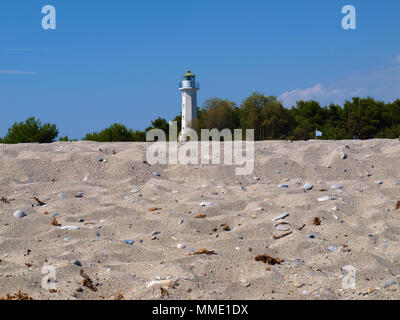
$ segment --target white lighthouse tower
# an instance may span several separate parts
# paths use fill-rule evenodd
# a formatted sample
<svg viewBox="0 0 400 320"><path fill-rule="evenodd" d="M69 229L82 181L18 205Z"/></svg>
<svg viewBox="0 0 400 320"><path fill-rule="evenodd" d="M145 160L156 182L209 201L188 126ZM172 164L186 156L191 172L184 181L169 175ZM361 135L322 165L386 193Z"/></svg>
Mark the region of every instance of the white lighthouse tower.
<svg viewBox="0 0 400 320"><path fill-rule="evenodd" d="M195 75L189 71L183 76L183 80L180 84L179 88L182 92L182 127L180 136L179 140L181 141L186 140L182 136L186 131L187 129L191 128L192 121L197 118L197 92L199 89L199 84L195 80Z"/></svg>

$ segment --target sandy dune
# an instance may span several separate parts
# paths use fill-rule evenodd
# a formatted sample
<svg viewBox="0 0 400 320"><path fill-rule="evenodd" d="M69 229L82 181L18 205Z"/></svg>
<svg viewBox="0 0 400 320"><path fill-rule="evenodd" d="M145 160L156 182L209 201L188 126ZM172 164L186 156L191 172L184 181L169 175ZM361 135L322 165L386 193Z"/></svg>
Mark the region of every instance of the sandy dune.
<svg viewBox="0 0 400 320"><path fill-rule="evenodd" d="M21 290L36 299L112 299L119 293L126 299L161 299L160 284L152 281L173 279L163 292L165 298L180 299L398 299L400 278L400 211L395 209L400 196L400 142L396 140L360 141L256 142L254 174L244 177L234 175L235 167L220 165L159 165L151 166L144 162L147 143L99 143L85 142L14 145L0 145L0 231L0 297ZM46 265L55 267L57 291L51 292L42 288L42 268ZM352 265L356 271L356 289L342 289L343 266ZM259 253L283 260L280 264L270 265L254 260ZM81 269L92 279L95 291L82 284ZM202 248L213 250L215 254L189 255ZM17 210L23 210L28 216L20 219L12 215ZM289 216L282 220L272 221L278 216L287 212ZM312 183L313 190L303 190L304 183ZM60 226L50 225L54 213ZM61 229L65 226L80 226L77 230ZM318 202L322 196L330 196L328 201ZM319 218L321 225L313 225L314 218ZM210 206L199 206L203 202L213 202ZM34 197L47 205L40 207ZM278 184L287 184L289 188L278 188ZM335 184L344 188L333 190ZM194 218L200 214L207 215L203 218ZM132 245L123 240L134 240ZM83 197L75 196L82 191Z"/></svg>

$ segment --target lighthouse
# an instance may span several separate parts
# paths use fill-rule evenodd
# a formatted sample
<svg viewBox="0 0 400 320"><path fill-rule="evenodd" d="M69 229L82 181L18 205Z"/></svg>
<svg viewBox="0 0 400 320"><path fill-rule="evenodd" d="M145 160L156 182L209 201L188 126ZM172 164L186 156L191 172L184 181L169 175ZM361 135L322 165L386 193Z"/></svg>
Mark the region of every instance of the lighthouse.
<svg viewBox="0 0 400 320"><path fill-rule="evenodd" d="M182 93L182 125L180 137L180 142L186 139L181 135L185 134L187 129L191 128L192 121L197 118L197 92L199 89L199 84L195 80L195 74L191 73L189 70L183 77L183 81L180 83L179 88Z"/></svg>

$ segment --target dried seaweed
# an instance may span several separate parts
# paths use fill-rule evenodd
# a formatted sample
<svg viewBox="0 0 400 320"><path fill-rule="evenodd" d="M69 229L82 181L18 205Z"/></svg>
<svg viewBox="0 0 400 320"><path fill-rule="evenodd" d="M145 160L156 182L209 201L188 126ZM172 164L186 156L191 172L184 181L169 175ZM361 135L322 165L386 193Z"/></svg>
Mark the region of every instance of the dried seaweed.
<svg viewBox="0 0 400 320"><path fill-rule="evenodd" d="M51 221L51 225L55 226L59 226L60 225L57 220L56 217L53 217Z"/></svg>
<svg viewBox="0 0 400 320"><path fill-rule="evenodd" d="M315 226L320 226L321 224L321 219L319 217L315 217L313 220L313 223L311 223Z"/></svg>
<svg viewBox="0 0 400 320"><path fill-rule="evenodd" d="M272 265L281 264L284 260L278 258L274 258L266 254L260 255L262 254L260 254L255 257L255 261L260 262L262 262L266 264Z"/></svg>
<svg viewBox="0 0 400 320"><path fill-rule="evenodd" d="M116 294L115 292L114 299L115 300L123 300L124 298L123 294L119 292L117 292Z"/></svg>
<svg viewBox="0 0 400 320"><path fill-rule="evenodd" d="M0 197L0 201L6 204L9 204L10 202L16 200L14 199L8 199L7 197L1 196Z"/></svg>
<svg viewBox="0 0 400 320"><path fill-rule="evenodd" d="M8 293L6 297L0 297L0 300L33 300L33 298L27 294L24 293L19 289L18 293L11 295L9 294Z"/></svg>
<svg viewBox="0 0 400 320"><path fill-rule="evenodd" d="M36 197L34 197L34 199L38 204L38 206L44 206L47 204L45 203Z"/></svg>
<svg viewBox="0 0 400 320"><path fill-rule="evenodd" d="M32 265L34 264L29 263L25 263L25 265L29 268L35 265Z"/></svg>
<svg viewBox="0 0 400 320"><path fill-rule="evenodd" d="M275 240L277 240L285 237L293 233L293 231L289 231L289 232L279 235L278 236L274 235L271 237Z"/></svg>
<svg viewBox="0 0 400 320"><path fill-rule="evenodd" d="M207 248L203 248L199 250L194 252L189 253L189 255L199 255L201 254L212 255L216 254L215 251L206 249Z"/></svg>
<svg viewBox="0 0 400 320"><path fill-rule="evenodd" d="M147 209L151 212L162 210L162 208L153 207L151 208Z"/></svg>
<svg viewBox="0 0 400 320"><path fill-rule="evenodd" d="M395 210L399 210L400 208L400 200L399 200L396 205Z"/></svg>
<svg viewBox="0 0 400 320"><path fill-rule="evenodd" d="M222 227L224 231L230 231L231 230L229 226L230 225L225 224L227 223L222 223L220 226Z"/></svg>
<svg viewBox="0 0 400 320"><path fill-rule="evenodd" d="M97 289L93 284L93 282L89 276L85 274L83 269L81 269L80 272L81 277L83 278L82 283L82 285L90 289L91 290L96 292L97 290Z"/></svg>
<svg viewBox="0 0 400 320"><path fill-rule="evenodd" d="M162 287L160 287L161 294L161 298L169 297L169 293L168 290Z"/></svg>
<svg viewBox="0 0 400 320"><path fill-rule="evenodd" d="M206 218L206 215L204 214L199 214L197 215L193 218L201 219Z"/></svg>

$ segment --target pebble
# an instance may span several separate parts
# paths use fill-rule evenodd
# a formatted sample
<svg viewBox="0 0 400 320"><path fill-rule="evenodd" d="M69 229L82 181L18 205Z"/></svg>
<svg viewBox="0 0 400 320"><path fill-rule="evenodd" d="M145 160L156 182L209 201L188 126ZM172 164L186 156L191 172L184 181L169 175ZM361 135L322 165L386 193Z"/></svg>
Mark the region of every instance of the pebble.
<svg viewBox="0 0 400 320"><path fill-rule="evenodd" d="M280 231L287 231L291 229L289 224L278 224L277 226L276 224L276 229Z"/></svg>
<svg viewBox="0 0 400 320"><path fill-rule="evenodd" d="M60 199L66 199L67 197L68 196L64 193L60 193L59 196Z"/></svg>
<svg viewBox="0 0 400 320"><path fill-rule="evenodd" d="M383 288L387 288L393 285L397 284L397 281L393 279L391 280L389 280L381 284L382 289Z"/></svg>
<svg viewBox="0 0 400 320"><path fill-rule="evenodd" d="M134 240L133 240L127 239L129 240L123 240L123 242L127 244L132 245L134 244Z"/></svg>
<svg viewBox="0 0 400 320"><path fill-rule="evenodd" d="M75 197L78 198L82 198L84 193L82 192L78 192Z"/></svg>
<svg viewBox="0 0 400 320"><path fill-rule="evenodd" d="M333 189L337 189L338 190L343 189L343 186L341 185L335 184L330 187Z"/></svg>
<svg viewBox="0 0 400 320"><path fill-rule="evenodd" d="M81 228L78 226L63 226L59 228L62 230L76 230Z"/></svg>
<svg viewBox="0 0 400 320"><path fill-rule="evenodd" d="M186 246L183 244L177 244L177 248L180 249L184 249Z"/></svg>
<svg viewBox="0 0 400 320"><path fill-rule="evenodd" d="M151 234L151 236L153 236L157 235L161 233L160 231L153 231Z"/></svg>
<svg viewBox="0 0 400 320"><path fill-rule="evenodd" d="M381 181L377 181L376 184L381 185L384 183Z"/></svg>
<svg viewBox="0 0 400 320"><path fill-rule="evenodd" d="M210 206L214 203L210 202L202 202L198 205L203 206Z"/></svg>
<svg viewBox="0 0 400 320"><path fill-rule="evenodd" d="M20 210L16 211L13 213L14 214L12 215L16 218L23 218L27 216L24 211Z"/></svg>
<svg viewBox="0 0 400 320"><path fill-rule="evenodd" d="M317 200L319 201L317 202L324 202L329 200L330 198L330 197L326 195L326 196L319 197Z"/></svg>
<svg viewBox="0 0 400 320"><path fill-rule="evenodd" d="M85 183L88 179L88 177L86 175L83 180Z"/></svg>
<svg viewBox="0 0 400 320"><path fill-rule="evenodd" d="M63 239L64 242L68 242L72 241L72 238L69 238L67 237Z"/></svg>
<svg viewBox="0 0 400 320"><path fill-rule="evenodd" d="M369 155L364 156L367 158L371 158L371 156Z"/></svg>
<svg viewBox="0 0 400 320"><path fill-rule="evenodd" d="M279 183L278 188L288 188L290 187L286 184L280 184Z"/></svg>
<svg viewBox="0 0 400 320"><path fill-rule="evenodd" d="M400 185L400 183L398 182L393 182L393 185Z"/></svg>
<svg viewBox="0 0 400 320"><path fill-rule="evenodd" d="M132 191L131 189L131 193L134 194L138 193L141 191L137 189L133 189Z"/></svg>
<svg viewBox="0 0 400 320"><path fill-rule="evenodd" d="M153 175L159 177L162 175L158 172L153 172Z"/></svg>
<svg viewBox="0 0 400 320"><path fill-rule="evenodd" d="M335 206L330 210L335 211L339 211L339 208L336 206Z"/></svg>
<svg viewBox="0 0 400 320"><path fill-rule="evenodd" d="M81 266L82 266L81 262L78 260L74 260L72 263L75 265L80 267Z"/></svg>
<svg viewBox="0 0 400 320"><path fill-rule="evenodd" d="M179 219L178 224L183 224L184 220L182 220L184 219L180 220Z"/></svg>
<svg viewBox="0 0 400 320"><path fill-rule="evenodd" d="M337 247L333 246L330 246L325 249L332 252L333 251L337 251Z"/></svg>
<svg viewBox="0 0 400 320"><path fill-rule="evenodd" d="M311 190L313 187L314 186L310 183L305 183L303 187L304 190Z"/></svg>
<svg viewBox="0 0 400 320"><path fill-rule="evenodd" d="M103 158L99 157L98 160L99 162L103 162L105 160Z"/></svg>
<svg viewBox="0 0 400 320"><path fill-rule="evenodd" d="M289 216L289 213L285 213L283 214L278 216L273 219L273 221L274 221L278 220L283 219Z"/></svg>
<svg viewBox="0 0 400 320"><path fill-rule="evenodd" d="M344 160L348 158L347 154L343 153L341 156L341 160L342 158Z"/></svg>

